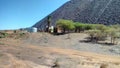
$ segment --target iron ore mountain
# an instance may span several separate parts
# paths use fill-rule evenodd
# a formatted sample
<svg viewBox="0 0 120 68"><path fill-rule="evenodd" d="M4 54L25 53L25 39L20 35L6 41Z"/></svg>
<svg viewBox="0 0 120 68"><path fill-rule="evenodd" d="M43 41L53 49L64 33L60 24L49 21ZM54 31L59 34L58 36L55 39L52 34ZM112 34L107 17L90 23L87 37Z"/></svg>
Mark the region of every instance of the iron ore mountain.
<svg viewBox="0 0 120 68"><path fill-rule="evenodd" d="M75 22L90 23L98 23L107 25L116 24L120 24L120 0L71 0L69 1L61 6L61 7L56 10L49 15L50 17L51 15L51 25L55 25L57 20L60 19L64 19L73 20ZM46 17L38 22L34 25L32 26L35 27L40 28L44 28L47 24L47 17L49 16L46 16Z"/></svg>

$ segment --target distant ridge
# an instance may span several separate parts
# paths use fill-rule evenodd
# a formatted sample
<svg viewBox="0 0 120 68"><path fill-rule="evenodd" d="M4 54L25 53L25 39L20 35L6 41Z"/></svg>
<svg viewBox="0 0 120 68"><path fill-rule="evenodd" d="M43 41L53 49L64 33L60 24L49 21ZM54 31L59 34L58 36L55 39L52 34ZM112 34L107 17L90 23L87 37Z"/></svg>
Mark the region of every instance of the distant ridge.
<svg viewBox="0 0 120 68"><path fill-rule="evenodd" d="M51 26L52 25L55 25L57 20L60 19L67 19L72 20L76 22L91 23L99 23L108 25L115 24L120 24L120 0L71 0L64 4L59 8L50 14L50 15L52 19L51 23L52 22ZM46 26L47 22L47 17L45 17L34 25L32 26L35 27L40 28L44 28Z"/></svg>

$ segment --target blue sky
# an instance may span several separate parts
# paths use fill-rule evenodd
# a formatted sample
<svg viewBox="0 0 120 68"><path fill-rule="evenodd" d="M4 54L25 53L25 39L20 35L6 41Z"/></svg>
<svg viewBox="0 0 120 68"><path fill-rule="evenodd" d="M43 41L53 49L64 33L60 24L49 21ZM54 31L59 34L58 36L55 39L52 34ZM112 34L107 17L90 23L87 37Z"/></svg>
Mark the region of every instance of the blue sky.
<svg viewBox="0 0 120 68"><path fill-rule="evenodd" d="M0 30L9 29L17 29L22 28L29 27L33 25L40 20L52 12L58 8L66 2L70 0L0 0Z"/></svg>

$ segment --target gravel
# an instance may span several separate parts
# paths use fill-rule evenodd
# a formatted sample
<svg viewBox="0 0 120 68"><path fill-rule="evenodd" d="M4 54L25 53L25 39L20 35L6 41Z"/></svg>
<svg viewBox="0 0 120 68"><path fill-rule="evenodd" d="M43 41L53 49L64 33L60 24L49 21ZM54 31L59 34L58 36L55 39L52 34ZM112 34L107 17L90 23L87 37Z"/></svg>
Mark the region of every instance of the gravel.
<svg viewBox="0 0 120 68"><path fill-rule="evenodd" d="M25 43L29 43L35 45L49 47L55 47L67 49L72 49L82 51L93 52L103 54L112 55L116 55L120 56L120 45L110 45L100 44L89 42L79 42L82 40L86 40L84 39L88 36L86 34L80 33L74 33L70 34L70 37L72 38L68 39L67 40L68 35L67 34L63 35L57 35L59 36L52 35L45 33L38 33L40 34L35 34L29 35L31 36L27 39L23 40L24 42Z"/></svg>

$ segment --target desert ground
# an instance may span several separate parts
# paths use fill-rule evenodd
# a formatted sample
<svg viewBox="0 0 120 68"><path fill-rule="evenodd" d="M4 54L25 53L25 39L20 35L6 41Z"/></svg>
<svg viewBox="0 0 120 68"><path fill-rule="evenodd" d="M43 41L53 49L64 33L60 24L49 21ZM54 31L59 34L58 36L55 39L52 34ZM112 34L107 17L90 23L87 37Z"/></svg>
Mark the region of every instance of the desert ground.
<svg viewBox="0 0 120 68"><path fill-rule="evenodd" d="M70 36L69 40L68 38L68 34L62 35L52 35L47 33L41 32L37 33L27 33L25 36L21 37L15 37L15 35L10 37L0 39L0 68L120 68L120 44L116 45L109 45L96 43L88 42L84 42L88 36L88 35L84 33L71 33ZM109 43L109 40L108 41Z"/></svg>

